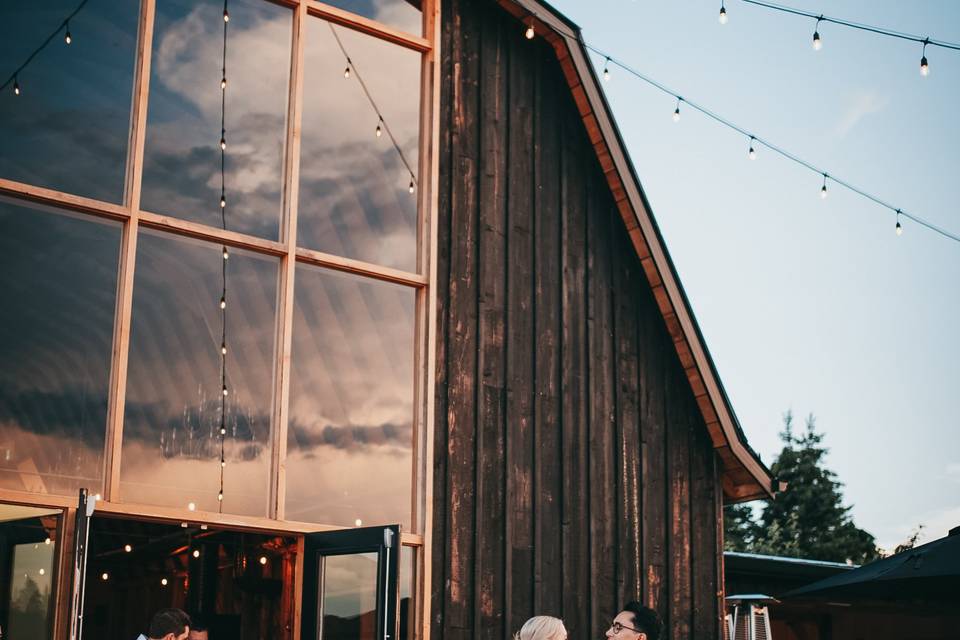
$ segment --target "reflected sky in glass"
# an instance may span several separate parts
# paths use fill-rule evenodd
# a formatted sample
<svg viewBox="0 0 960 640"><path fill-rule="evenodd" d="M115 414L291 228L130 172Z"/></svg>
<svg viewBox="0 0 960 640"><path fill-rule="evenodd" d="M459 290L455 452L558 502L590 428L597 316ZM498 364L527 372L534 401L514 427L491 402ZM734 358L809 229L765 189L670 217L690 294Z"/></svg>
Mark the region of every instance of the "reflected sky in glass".
<svg viewBox="0 0 960 640"><path fill-rule="evenodd" d="M134 292L120 488L123 501L187 508L191 501L201 510L216 511L219 482L220 340L221 246L143 231L139 238ZM274 345L277 260L232 249L228 264L227 305L227 429L224 513L266 516L270 458L270 421Z"/></svg>
<svg viewBox="0 0 960 640"><path fill-rule="evenodd" d="M326 0L325 3L381 22L391 27L397 28L415 34L420 34L422 30L422 15L420 9L421 3L417 1L401 0Z"/></svg>
<svg viewBox="0 0 960 640"><path fill-rule="evenodd" d="M412 483L415 291L408 288L304 266L297 266L286 471L286 519L348 526L398 523L410 531Z"/></svg>
<svg viewBox="0 0 960 640"><path fill-rule="evenodd" d="M70 22L71 45L65 43L63 30L18 74L21 95L14 95L12 84L0 93L0 177L116 203L123 197L139 10L139 2L132 0L89 1ZM0 4L0 82L4 82L78 5L77 0L3 0Z"/></svg>
<svg viewBox="0 0 960 640"><path fill-rule="evenodd" d="M223 37L222 0L157 0L142 190L142 209L220 227L220 190L221 74ZM278 238L281 202L282 170L288 90L292 11L262 0L235 0L229 4L230 16L227 47L226 158L227 228L272 239Z"/></svg>
<svg viewBox="0 0 960 640"><path fill-rule="evenodd" d="M409 194L410 175L385 130L379 138L375 133L379 120L357 77L361 76L415 175L418 171L420 54L402 48L313 17L307 26L297 242L300 246L409 271L416 271L417 244L417 193ZM347 61L336 40L335 33L352 62L350 78L344 78Z"/></svg>
<svg viewBox="0 0 960 640"><path fill-rule="evenodd" d="M72 216L0 199L0 396L0 486L15 490L75 496L80 486L96 491L102 488L102 457L106 426L107 401L120 235L120 224Z"/></svg>

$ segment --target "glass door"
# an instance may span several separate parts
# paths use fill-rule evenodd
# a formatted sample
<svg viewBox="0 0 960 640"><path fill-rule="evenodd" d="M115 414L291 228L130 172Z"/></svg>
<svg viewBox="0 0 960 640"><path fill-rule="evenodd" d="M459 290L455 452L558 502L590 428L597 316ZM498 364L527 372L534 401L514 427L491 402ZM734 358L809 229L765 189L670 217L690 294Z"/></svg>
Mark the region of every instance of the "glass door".
<svg viewBox="0 0 960 640"><path fill-rule="evenodd" d="M400 525L389 525L309 534L305 538L302 621L301 640L396 640L398 631L398 577L400 542Z"/></svg>

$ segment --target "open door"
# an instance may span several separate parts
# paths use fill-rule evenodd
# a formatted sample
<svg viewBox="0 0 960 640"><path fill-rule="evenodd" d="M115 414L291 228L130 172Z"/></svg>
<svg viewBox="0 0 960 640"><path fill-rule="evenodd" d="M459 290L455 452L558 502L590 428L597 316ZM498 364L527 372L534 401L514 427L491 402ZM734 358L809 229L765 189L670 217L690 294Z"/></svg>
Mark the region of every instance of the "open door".
<svg viewBox="0 0 960 640"><path fill-rule="evenodd" d="M398 620L400 529L398 524L309 534L305 536L305 546L301 632L301 640L397 640Z"/></svg>

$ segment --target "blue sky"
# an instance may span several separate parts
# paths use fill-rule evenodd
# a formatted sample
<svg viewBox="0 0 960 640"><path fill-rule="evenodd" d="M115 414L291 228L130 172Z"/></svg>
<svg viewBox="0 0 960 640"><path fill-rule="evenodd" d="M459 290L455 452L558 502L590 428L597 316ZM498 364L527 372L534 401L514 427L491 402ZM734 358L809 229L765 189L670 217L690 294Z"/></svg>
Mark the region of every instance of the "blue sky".
<svg viewBox="0 0 960 640"><path fill-rule="evenodd" d="M747 159L749 140L686 107L678 124L671 120L675 100L612 66L610 82L602 83L707 342L750 443L769 464L781 447L782 414L791 408L799 421L812 412L830 450L827 463L839 476L856 522L888 549L905 539L917 524L926 524L923 540L940 537L960 521L960 244L903 219L904 235L894 235L895 214L833 184L825 201L818 196L823 178L760 147L756 161ZM955 114L960 98L960 52L928 46L929 77L919 74L921 45L829 24L821 24L822 50L810 46L815 21L729 0L727 25L717 22L720 1L646 2L642 0L555 1L553 5L582 27L585 40L738 125L898 207L960 235L960 131ZM794 1L793 8L960 43L960 2Z"/></svg>

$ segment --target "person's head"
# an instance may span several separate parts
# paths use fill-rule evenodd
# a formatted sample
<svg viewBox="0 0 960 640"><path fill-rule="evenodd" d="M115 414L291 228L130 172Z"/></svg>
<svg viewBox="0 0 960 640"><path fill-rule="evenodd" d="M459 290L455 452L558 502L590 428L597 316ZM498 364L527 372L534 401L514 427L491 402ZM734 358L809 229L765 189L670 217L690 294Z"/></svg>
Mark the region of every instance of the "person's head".
<svg viewBox="0 0 960 640"><path fill-rule="evenodd" d="M189 636L188 640L209 640L209 627L205 619L199 614L191 613L190 616L191 622Z"/></svg>
<svg viewBox="0 0 960 640"><path fill-rule="evenodd" d="M147 635L152 640L188 640L191 622L189 617L183 610L173 608L159 610L155 613L150 622Z"/></svg>
<svg viewBox="0 0 960 640"><path fill-rule="evenodd" d="M522 627L514 636L514 640L567 640L567 632L561 620L557 618L549 616L536 616L527 620Z"/></svg>
<svg viewBox="0 0 960 640"><path fill-rule="evenodd" d="M656 611L635 601L626 603L614 619L605 634L607 638L618 640L659 640L661 629L661 621Z"/></svg>

